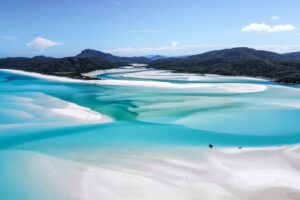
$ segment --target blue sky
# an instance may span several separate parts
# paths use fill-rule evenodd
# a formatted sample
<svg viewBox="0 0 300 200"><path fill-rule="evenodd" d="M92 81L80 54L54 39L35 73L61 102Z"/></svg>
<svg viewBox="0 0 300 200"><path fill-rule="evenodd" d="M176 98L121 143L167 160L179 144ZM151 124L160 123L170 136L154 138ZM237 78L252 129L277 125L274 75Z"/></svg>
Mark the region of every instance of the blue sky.
<svg viewBox="0 0 300 200"><path fill-rule="evenodd" d="M279 52L300 51L300 0L294 0L167 0L25 0L1 0L0 7L0 57L13 56L24 56L45 55L59 57L75 55L85 48L90 48L112 53L118 55L152 55L156 54L171 55L184 55L198 53L211 50L241 46L246 46Z"/></svg>

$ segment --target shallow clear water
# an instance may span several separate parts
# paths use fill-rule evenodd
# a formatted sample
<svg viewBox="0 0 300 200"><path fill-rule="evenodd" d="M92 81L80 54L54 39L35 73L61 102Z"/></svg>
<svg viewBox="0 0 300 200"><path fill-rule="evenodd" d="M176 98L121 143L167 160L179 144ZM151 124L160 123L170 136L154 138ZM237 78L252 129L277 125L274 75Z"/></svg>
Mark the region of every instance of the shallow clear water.
<svg viewBox="0 0 300 200"><path fill-rule="evenodd" d="M18 154L12 158L8 152L21 151L37 152L65 159L81 161L82 156L103 148L130 149L168 147L203 147L211 143L217 147L228 146L273 146L300 143L300 89L296 87L291 87L274 84L266 80L237 77L202 76L174 75L167 72L160 73L154 70L155 74L140 77L131 75L144 70L125 72L105 73L100 76L106 79L123 80L168 82L177 84L196 83L214 83L213 87L186 89L165 88L136 86L115 86L51 81L7 72L0 72L0 150L0 173L2 181L0 181L0 193L5 194L8 199L40 199L39 193L25 184L32 175L9 174L10 171L19 171L11 166L24 165L21 172L28 171L26 162L22 162L22 157ZM111 123L104 124L98 123L84 123L69 117L52 112L53 109L62 108L69 102L77 104L108 116L115 120ZM259 86L265 86L264 90L242 92L231 87L241 86L247 90L248 84ZM18 196L13 196L14 191L19 191ZM10 191L9 184L16 189ZM46 192L41 188L41 195Z"/></svg>
<svg viewBox="0 0 300 200"><path fill-rule="evenodd" d="M223 83L238 83L244 84L248 83L267 86L264 91L247 92L231 91L212 88L181 89L123 86L106 86L91 84L57 82L4 72L0 72L1 82L0 91L2 116L0 120L1 127L0 148L14 147L40 140L44 143L48 140L61 140L67 136L71 147L73 138L82 137L81 143L82 147L91 137L97 147L105 141L106 145L152 145L205 145L212 143L218 146L247 146L280 145L300 142L300 90L296 88L271 84L267 81L255 79L213 76L209 78L219 85ZM57 101L57 99L78 104L111 117L115 121L109 124L76 124L75 129L71 119L51 114L49 110L52 106L63 107L64 103ZM107 73L100 76L107 78L113 76L127 79L123 75L129 73L123 72ZM61 133L60 129L68 130L68 134ZM182 84L189 82L181 80ZM175 82L171 78L168 82ZM88 139L86 135L93 135Z"/></svg>

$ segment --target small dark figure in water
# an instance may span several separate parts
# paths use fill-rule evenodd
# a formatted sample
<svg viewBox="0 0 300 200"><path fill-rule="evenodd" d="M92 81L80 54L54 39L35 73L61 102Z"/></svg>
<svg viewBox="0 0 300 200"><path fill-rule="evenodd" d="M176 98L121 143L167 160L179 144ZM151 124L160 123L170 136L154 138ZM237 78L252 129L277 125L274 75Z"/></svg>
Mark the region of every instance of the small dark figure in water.
<svg viewBox="0 0 300 200"><path fill-rule="evenodd" d="M212 148L215 147L211 144L207 145L210 147L208 148Z"/></svg>
<svg viewBox="0 0 300 200"><path fill-rule="evenodd" d="M239 147L238 148L238 149L242 149L244 147L241 146Z"/></svg>

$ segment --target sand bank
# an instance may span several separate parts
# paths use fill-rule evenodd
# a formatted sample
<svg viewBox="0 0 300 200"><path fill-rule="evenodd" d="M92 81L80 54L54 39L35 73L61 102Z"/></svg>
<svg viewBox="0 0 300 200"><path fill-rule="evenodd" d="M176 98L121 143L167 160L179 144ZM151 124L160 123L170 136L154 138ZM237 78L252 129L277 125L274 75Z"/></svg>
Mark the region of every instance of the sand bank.
<svg viewBox="0 0 300 200"><path fill-rule="evenodd" d="M68 103L68 104L66 107L62 108L52 108L51 111L60 115L61 115L77 119L78 120L83 122L96 123L107 123L112 121L113 120L109 117L97 112L91 110L91 109L84 107L78 105L73 103Z"/></svg>
<svg viewBox="0 0 300 200"><path fill-rule="evenodd" d="M267 87L263 85L256 84L234 83L224 83L220 84L216 83L217 84L209 83L210 84L204 83L187 83L183 84L167 82L155 81L147 81L125 80L80 80L63 77L52 76L50 75L45 75L37 73L20 71L21 70L12 70L2 69L1 71L19 74L45 79L56 81L82 83L88 84L107 85L125 86L144 87L164 88L175 89L195 89L208 88L213 90L218 89L214 92L222 92L233 93L231 92L238 93L242 93L261 92L267 89Z"/></svg>

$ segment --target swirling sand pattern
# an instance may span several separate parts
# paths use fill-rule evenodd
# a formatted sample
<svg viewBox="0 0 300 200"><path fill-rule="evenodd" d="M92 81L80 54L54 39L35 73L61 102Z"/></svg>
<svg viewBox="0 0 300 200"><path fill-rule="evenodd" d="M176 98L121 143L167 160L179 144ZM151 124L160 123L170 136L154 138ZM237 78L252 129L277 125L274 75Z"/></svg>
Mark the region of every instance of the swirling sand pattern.
<svg viewBox="0 0 300 200"><path fill-rule="evenodd" d="M173 74L167 71L150 70L143 68L123 68L88 74L99 76L106 80L83 81L8 70L0 71L0 113L0 199L20 199L25 200L48 199L156 199L245 199L300 199L299 171L300 161L298 157L300 137L300 90L296 87L279 85L263 79L239 77L201 76L186 74ZM207 149L207 144L213 144L217 149Z"/></svg>

